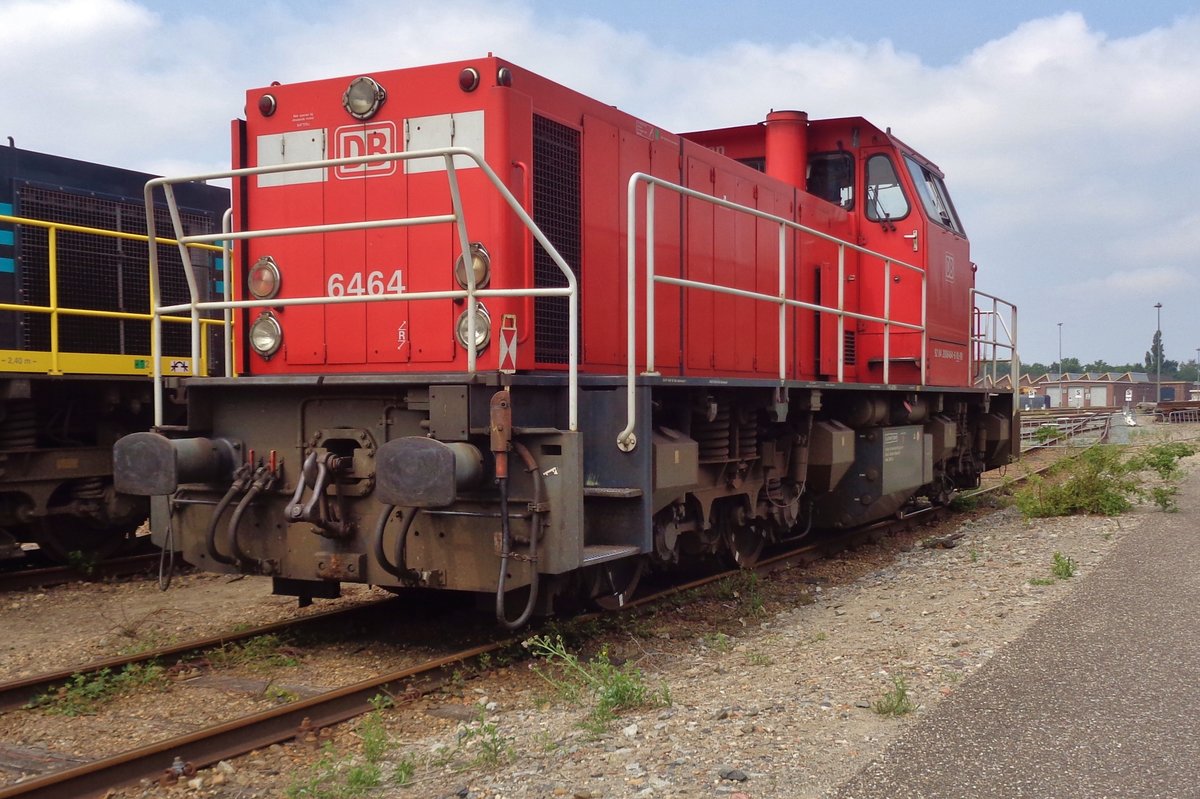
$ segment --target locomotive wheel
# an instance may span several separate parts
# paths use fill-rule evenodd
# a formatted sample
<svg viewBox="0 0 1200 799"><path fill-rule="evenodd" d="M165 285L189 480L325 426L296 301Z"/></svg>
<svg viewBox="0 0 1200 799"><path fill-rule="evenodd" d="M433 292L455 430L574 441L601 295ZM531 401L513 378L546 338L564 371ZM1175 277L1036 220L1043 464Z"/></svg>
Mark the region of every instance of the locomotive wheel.
<svg viewBox="0 0 1200 799"><path fill-rule="evenodd" d="M590 597L593 604L602 610L617 610L623 607L632 599L644 570L644 559L640 557L610 561L593 567L590 584Z"/></svg>
<svg viewBox="0 0 1200 799"><path fill-rule="evenodd" d="M722 534L722 539L724 546L724 553L732 565L745 569L752 568L758 561L765 544L765 536L753 526L743 525L726 529Z"/></svg>
<svg viewBox="0 0 1200 799"><path fill-rule="evenodd" d="M109 527L83 519L63 516L50 516L37 519L33 524L32 537L42 551L55 562L66 565L81 561L85 562L102 560L111 557L122 547L137 528L137 523Z"/></svg>

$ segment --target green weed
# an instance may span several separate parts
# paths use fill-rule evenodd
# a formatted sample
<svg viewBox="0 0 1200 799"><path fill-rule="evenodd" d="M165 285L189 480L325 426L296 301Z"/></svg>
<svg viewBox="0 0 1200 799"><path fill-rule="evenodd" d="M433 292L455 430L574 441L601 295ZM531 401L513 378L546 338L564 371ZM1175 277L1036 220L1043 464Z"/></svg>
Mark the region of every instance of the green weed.
<svg viewBox="0 0 1200 799"><path fill-rule="evenodd" d="M288 703L296 701L300 698L297 693L272 683L268 685L264 693L265 697L280 704Z"/></svg>
<svg viewBox="0 0 1200 799"><path fill-rule="evenodd" d="M1078 569L1077 565L1070 556L1065 556L1060 552L1056 551L1053 556L1052 572L1054 576L1060 579L1068 579L1075 575Z"/></svg>
<svg viewBox="0 0 1200 799"><path fill-rule="evenodd" d="M715 652L723 654L732 651L733 645L732 639L728 635L719 631L714 633L707 633L702 636L702 641L707 647Z"/></svg>
<svg viewBox="0 0 1200 799"><path fill-rule="evenodd" d="M1015 497L1017 506L1026 518L1061 516L1083 513L1111 516L1120 514L1132 507L1132 499L1138 491L1138 482L1130 465L1122 459L1122 453L1119 447L1103 445L1087 449L1062 468L1066 476L1053 482L1037 476L1030 477L1027 487L1017 492Z"/></svg>
<svg viewBox="0 0 1200 799"><path fill-rule="evenodd" d="M27 705L32 708L40 708L51 714L70 716L91 715L101 705L121 696L142 688L164 688L167 683L166 670L161 666L154 663L128 665L115 673L107 668L91 674L74 674L63 686L36 697Z"/></svg>
<svg viewBox="0 0 1200 799"><path fill-rule="evenodd" d="M208 658L215 666L229 667L242 666L257 670L261 670L295 666L299 664L299 659L288 651L286 642L277 635L270 634L250 638L245 641L226 644L207 653Z"/></svg>
<svg viewBox="0 0 1200 799"><path fill-rule="evenodd" d="M98 559L95 553L89 553L77 550L72 550L67 553L67 563L68 567L83 575L91 576L96 570L98 563Z"/></svg>
<svg viewBox="0 0 1200 799"><path fill-rule="evenodd" d="M1197 452L1197 446L1182 442L1166 442L1152 445L1126 458L1123 448L1111 445L1096 446L1084 451L1078 457L1064 463L1056 473L1062 475L1061 479L1051 481L1038 477L1031 477L1027 487L1016 494L1016 504L1026 518L1072 515L1082 513L1115 516L1130 509L1135 501L1147 496L1164 511L1176 510L1177 487L1172 485L1182 474L1178 461ZM1166 485L1143 488L1140 473L1151 471Z"/></svg>
<svg viewBox="0 0 1200 799"><path fill-rule="evenodd" d="M1173 480L1181 476L1182 472L1178 464L1180 459L1193 455L1198 451L1196 446L1185 442L1165 442L1149 446L1130 459L1131 467L1139 471L1149 470L1155 472L1162 480Z"/></svg>
<svg viewBox="0 0 1200 799"><path fill-rule="evenodd" d="M382 716L382 709L392 704L390 699L378 696L370 700L374 710L363 717L354 731L362 742L361 759L348 752L340 752L330 742L324 745L320 759L306 773L291 784L285 791L287 799L353 799L364 795L383 783L383 771L381 763L391 744ZM394 767L392 778L398 784L407 784L411 779L416 766L412 761L404 759Z"/></svg>
<svg viewBox="0 0 1200 799"><path fill-rule="evenodd" d="M758 652L750 652L747 658L749 664L756 666L767 666L773 663L772 659L766 654Z"/></svg>
<svg viewBox="0 0 1200 799"><path fill-rule="evenodd" d="M606 647L590 660L584 662L567 650L560 636L534 636L523 643L532 654L543 659L549 664L549 668L533 668L534 672L551 686L565 699L572 702L590 700L591 708L587 719L581 726L596 735L602 734L620 711L634 708L666 706L670 704L669 689L664 685L652 690L641 670L629 663L617 665L612 662Z"/></svg>
<svg viewBox="0 0 1200 799"><path fill-rule="evenodd" d="M404 757L394 764L392 776L392 781L399 785L406 785L411 782L416 770L416 763L408 757Z"/></svg>
<svg viewBox="0 0 1200 799"><path fill-rule="evenodd" d="M979 507L980 503L979 496L972 494L965 494L960 492L954 494L951 498L949 505L950 509L956 512L965 512L974 510Z"/></svg>
<svg viewBox="0 0 1200 799"><path fill-rule="evenodd" d="M904 715L914 710L915 706L908 693L907 685L902 677L896 676L893 680L893 687L871 706L878 715L896 717Z"/></svg>

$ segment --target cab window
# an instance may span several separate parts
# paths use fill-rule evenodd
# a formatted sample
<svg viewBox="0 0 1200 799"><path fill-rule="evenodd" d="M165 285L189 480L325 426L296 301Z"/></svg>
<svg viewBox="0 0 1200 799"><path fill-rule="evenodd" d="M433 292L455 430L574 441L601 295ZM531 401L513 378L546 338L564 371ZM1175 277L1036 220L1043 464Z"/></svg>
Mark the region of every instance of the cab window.
<svg viewBox="0 0 1200 799"><path fill-rule="evenodd" d="M854 190L853 159L850 153L833 152L810 155L808 162L808 172L806 182L806 189L808 193L849 210L854 206Z"/></svg>
<svg viewBox="0 0 1200 799"><path fill-rule="evenodd" d="M906 155L905 161L926 214L932 221L961 235L965 234L950 201L944 181L934 172Z"/></svg>
<svg viewBox="0 0 1200 799"><path fill-rule="evenodd" d="M893 162L887 155L879 154L870 157L867 162L866 171L866 218L875 221L883 221L900 219L908 215L910 208L909 202L901 185Z"/></svg>

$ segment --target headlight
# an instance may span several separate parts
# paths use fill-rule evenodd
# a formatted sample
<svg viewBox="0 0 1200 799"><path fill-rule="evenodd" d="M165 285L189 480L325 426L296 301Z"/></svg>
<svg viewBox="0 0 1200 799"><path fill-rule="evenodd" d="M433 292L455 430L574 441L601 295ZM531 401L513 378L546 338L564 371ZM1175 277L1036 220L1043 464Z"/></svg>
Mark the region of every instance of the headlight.
<svg viewBox="0 0 1200 799"><path fill-rule="evenodd" d="M350 84L343 96L343 106L350 115L358 119L365 120L375 115L386 99L386 91L376 81L369 77L362 76L354 79Z"/></svg>
<svg viewBox="0 0 1200 799"><path fill-rule="evenodd" d="M470 246L471 267L474 274L475 288L479 289L487 286L490 280L490 257L484 246L478 242L472 242ZM467 285L466 258L461 253L455 265L455 276L460 286L465 289Z"/></svg>
<svg viewBox="0 0 1200 799"><path fill-rule="evenodd" d="M475 335L476 353L481 352L487 345L490 339L490 316L483 304L477 303L475 313ZM457 320L456 327L456 336L460 346L467 349L468 321L468 311L464 310Z"/></svg>
<svg viewBox="0 0 1200 799"><path fill-rule="evenodd" d="M279 349L282 339L282 329L276 317L271 312L265 312L254 321L249 330L249 338L251 347L264 359L268 359Z"/></svg>
<svg viewBox="0 0 1200 799"><path fill-rule="evenodd" d="M251 268L247 277L248 289L251 295L257 299L269 299L275 297L279 292L281 280L280 270L271 256L264 256L259 258Z"/></svg>

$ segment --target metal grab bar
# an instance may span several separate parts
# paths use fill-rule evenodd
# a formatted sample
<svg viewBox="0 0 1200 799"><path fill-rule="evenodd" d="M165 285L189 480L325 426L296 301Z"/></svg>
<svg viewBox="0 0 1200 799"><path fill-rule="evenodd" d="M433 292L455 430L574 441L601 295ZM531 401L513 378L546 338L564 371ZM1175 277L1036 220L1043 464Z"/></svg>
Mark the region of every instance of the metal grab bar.
<svg viewBox="0 0 1200 799"><path fill-rule="evenodd" d="M779 330L779 380L781 387L787 380L787 308L802 309L835 316L843 332L846 318L882 324L884 328L883 347L883 383L890 383L890 347L893 327L920 332L922 353L927 349L927 298L925 269L838 238L789 219L694 190L638 171L629 177L627 192L627 294L628 298L627 331L627 424L617 435L617 446L623 451L632 451L636 446L636 345L637 191L639 184L646 184L645 215L646 219L645 254L646 278L646 375L655 375L655 354L654 293L656 283L737 296L778 306ZM655 187L779 225L779 270L778 295L771 295L713 283L656 275L654 269L654 194ZM838 290L836 307L787 298L788 255L786 234L789 230L813 236L836 245L838 265ZM878 259L884 266L883 317L845 310L845 254L847 249ZM891 318L891 293L893 266L916 273L921 279L920 324L907 323ZM837 380L844 381L844 334L837 337ZM926 382L927 364L921 359L921 386Z"/></svg>
<svg viewBox="0 0 1200 799"><path fill-rule="evenodd" d="M973 327L971 335L970 364L972 379L985 388L998 387L1000 378L999 369L1001 351L1007 353L1008 372L1014 410L1019 408L1019 355L1016 347L1017 337L1017 305L982 291L971 288L971 305L973 312ZM985 301L982 308L979 303L981 299Z"/></svg>
<svg viewBox="0 0 1200 799"><path fill-rule="evenodd" d="M162 306L158 288L158 259L153 247L150 252L151 286L151 311L156 332L151 341L157 346L162 314L187 310L191 313L193 353L200 349L199 314L201 310L218 309L229 312L235 309L268 306L331 304L345 302L402 301L463 298L467 301L467 341L474 342L477 298L504 297L567 296L569 312L568 365L568 429L578 430L578 354L579 332L578 285L574 272L502 181L478 153L465 147L442 148L245 168L173 178L158 178L148 182L145 189L148 231L152 236L156 230L152 210L155 189L162 187L181 248L191 243L228 242L273 236L317 234L336 231L453 223L457 228L461 253L470 253L470 244L455 162L457 156L468 158L475 164L564 275L566 288L477 289L472 269L465 270L468 286L462 290L334 296L330 295L262 301L224 299L217 302L200 302L189 260L183 258L191 301L185 305ZM176 184L286 172L421 159L443 158L451 199L451 214L320 225L307 225L256 231L236 231L200 236L184 236L173 188ZM155 401L155 424L162 424L161 364L154 358ZM469 374L477 371L475 346L466 347Z"/></svg>
<svg viewBox="0 0 1200 799"><path fill-rule="evenodd" d="M150 244L151 235L141 234L0 214L0 224L43 228L47 230L47 274L49 301L48 305L38 305L0 302L0 311L42 314L50 316L50 363L46 374L57 375L62 374L59 321L62 316L153 322L153 314L149 312L118 311L70 307L59 305L59 254L58 233L65 232ZM206 244L191 243L187 247L221 253L223 248ZM179 245L176 239L154 237L155 244ZM173 323L186 323L190 321L187 317L167 316L166 321ZM200 324L210 326L221 322L210 319L200 319ZM193 362L193 370L196 363L204 363L203 352L201 357ZM190 258L185 249L183 253L185 261L190 264ZM89 371L79 373L115 373L110 371ZM84 355L111 355L103 353L80 353ZM47 352L40 350L27 350L31 353ZM152 326L152 336L158 335ZM155 247L147 247L152 252Z"/></svg>

